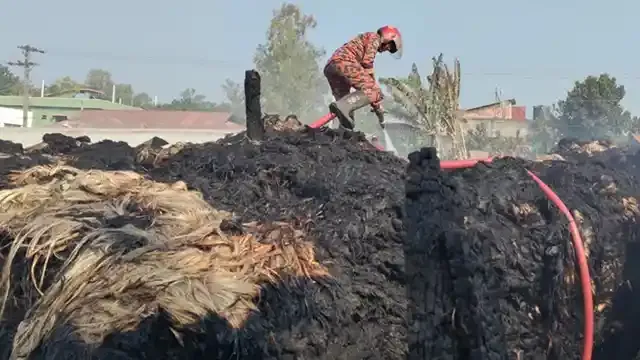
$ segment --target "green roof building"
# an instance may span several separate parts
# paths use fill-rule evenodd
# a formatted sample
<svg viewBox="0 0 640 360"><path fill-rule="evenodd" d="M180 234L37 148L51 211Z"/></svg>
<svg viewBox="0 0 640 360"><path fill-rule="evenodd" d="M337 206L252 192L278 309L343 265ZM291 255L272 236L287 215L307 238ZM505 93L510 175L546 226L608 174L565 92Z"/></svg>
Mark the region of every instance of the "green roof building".
<svg viewBox="0 0 640 360"><path fill-rule="evenodd" d="M134 107L99 99L75 97L30 97L29 102L29 109L33 115L33 126L41 126L64 120L73 114L83 110L143 110L140 108ZM21 109L23 105L23 96L0 96L0 107Z"/></svg>

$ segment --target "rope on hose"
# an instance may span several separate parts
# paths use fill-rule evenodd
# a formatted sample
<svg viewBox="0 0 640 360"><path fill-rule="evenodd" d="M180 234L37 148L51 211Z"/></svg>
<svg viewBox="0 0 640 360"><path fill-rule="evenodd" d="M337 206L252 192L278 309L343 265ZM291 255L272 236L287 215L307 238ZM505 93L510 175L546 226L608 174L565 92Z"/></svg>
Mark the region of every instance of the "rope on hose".
<svg viewBox="0 0 640 360"><path fill-rule="evenodd" d="M583 300L584 320L584 339L581 360L592 360L594 333L594 319L593 300L591 292L591 280L582 238L576 222L574 218L566 205L554 191L536 175L527 169L525 169L529 175L537 184L550 201L556 205L562 214L566 217L569 222L569 228L578 263ZM472 167L480 162L492 162L493 158L478 160L463 160L441 161L441 169L459 169Z"/></svg>

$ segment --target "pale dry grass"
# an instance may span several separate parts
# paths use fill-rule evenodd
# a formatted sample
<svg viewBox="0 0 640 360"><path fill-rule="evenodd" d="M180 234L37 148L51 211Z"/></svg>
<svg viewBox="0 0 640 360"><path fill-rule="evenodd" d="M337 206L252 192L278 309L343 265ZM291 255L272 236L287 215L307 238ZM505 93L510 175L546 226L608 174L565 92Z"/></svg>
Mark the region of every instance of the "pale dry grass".
<svg viewBox="0 0 640 360"><path fill-rule="evenodd" d="M133 330L146 317L163 309L169 314L176 329L196 323L210 313L217 314L239 328L256 307L255 300L263 283L277 283L283 273L311 278L328 276L327 270L315 261L313 249L303 232L286 223L262 224L246 224L252 235L226 235L220 228L222 222L231 218L231 213L215 210L196 192L188 191L184 183L165 184L151 181L133 172L84 171L62 165L37 167L12 175L10 181L18 188L0 191L0 226L14 238L10 248L3 251L6 255L0 281L2 300L0 314L4 315L7 304L25 303L30 308L15 337L13 349L15 357L26 357L59 326L68 325L73 327L77 336L88 343L99 343L111 332ZM32 286L39 294L36 299L16 298L13 288ZM12 284L11 278L24 280L19 284Z"/></svg>
<svg viewBox="0 0 640 360"><path fill-rule="evenodd" d="M165 163L171 157L176 155L185 148L188 144L179 142L169 146L165 146L160 148L144 147L140 147L136 148L136 162L142 165L150 167L156 167L161 165Z"/></svg>
<svg viewBox="0 0 640 360"><path fill-rule="evenodd" d="M289 115L281 119L279 115L266 115L263 119L265 128L272 129L276 131L298 131L303 130L304 126L298 119L295 115Z"/></svg>

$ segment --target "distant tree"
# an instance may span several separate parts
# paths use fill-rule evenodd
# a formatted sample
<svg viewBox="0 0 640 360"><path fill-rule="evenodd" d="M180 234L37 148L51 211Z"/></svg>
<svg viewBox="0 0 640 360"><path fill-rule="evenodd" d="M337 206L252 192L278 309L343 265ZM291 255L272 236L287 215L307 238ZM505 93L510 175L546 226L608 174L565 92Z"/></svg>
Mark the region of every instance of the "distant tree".
<svg viewBox="0 0 640 360"><path fill-rule="evenodd" d="M180 94L180 98L174 99L171 103L159 105L159 108L166 109L188 111L230 111L230 108L229 104L218 104L206 100L206 96L197 93L195 89L191 88L183 90Z"/></svg>
<svg viewBox="0 0 640 360"><path fill-rule="evenodd" d="M599 139L626 139L629 134L640 131L640 120L624 109L621 103L626 93L624 86L618 84L616 78L605 73L598 76L588 76L584 80L575 82L573 88L567 92L566 98L551 106L544 107L543 115L537 117L530 123L527 136L533 146L536 153L546 153L556 146L560 139L570 137L584 140Z"/></svg>
<svg viewBox="0 0 640 360"><path fill-rule="evenodd" d="M56 79L52 85L46 86L45 91L45 95L56 95L65 92L79 89L85 87L84 85L74 80L70 76L67 76Z"/></svg>
<svg viewBox="0 0 640 360"><path fill-rule="evenodd" d="M19 77L12 73L8 67L0 64L0 95L19 95L21 92L21 82Z"/></svg>
<svg viewBox="0 0 640 360"><path fill-rule="evenodd" d="M556 118L555 125L561 137L573 137L585 139L615 137L627 134L638 125L638 119L625 110L620 104L626 93L624 86L618 84L616 78L605 73L598 76L589 76L582 81L575 82L574 87L567 94L566 99L558 102L556 108Z"/></svg>
<svg viewBox="0 0 640 360"><path fill-rule="evenodd" d="M481 124L467 131L467 146L469 150L486 151L491 156L507 156L532 157L532 150L527 140L518 133L514 137L510 136L503 136L499 133L493 135L489 134L488 128L485 124Z"/></svg>
<svg viewBox="0 0 640 360"><path fill-rule="evenodd" d="M235 115L235 118L240 119L244 119L245 106L244 91L243 87L240 84L236 83L229 79L228 78L222 86L222 88L230 108L230 112Z"/></svg>
<svg viewBox="0 0 640 360"><path fill-rule="evenodd" d="M133 87L129 84L115 84L116 94L116 102L120 102L126 105L133 105L133 102L135 94Z"/></svg>
<svg viewBox="0 0 640 360"><path fill-rule="evenodd" d="M85 85L89 88L96 90L102 91L106 94L112 94L113 85L115 84L109 71L101 69L91 69L88 73L85 80Z"/></svg>
<svg viewBox="0 0 640 360"><path fill-rule="evenodd" d="M313 45L308 38L308 33L318 25L311 15L305 15L296 5L285 3L279 9L275 11L268 30L266 42L258 46L254 59L254 63L262 78L263 99L265 112L269 112L287 114L291 113L296 114L302 119L308 119L312 121L314 117L326 112L325 95L329 89L321 70L321 60L325 54L324 50Z"/></svg>
<svg viewBox="0 0 640 360"><path fill-rule="evenodd" d="M115 84L116 101L128 105L147 108L158 108L175 110L202 111L214 111L231 112L233 107L231 103L215 103L207 100L205 96L197 93L195 89L189 88L182 91L179 98L175 99L169 103L154 106L152 98L146 92L136 93L132 85L124 83L118 83L114 81L111 73L103 69L91 69L87 74L84 83L78 82L67 76L58 79L44 90L49 95L61 93L67 91L88 88L103 92L106 99L111 100L112 92ZM224 85L229 86L226 92L228 97L233 100L235 105L244 107L243 100L242 88L229 81ZM0 85L5 84L17 84L17 95L21 92L19 79L8 70L0 67ZM31 92L33 96L39 96L40 89L34 88Z"/></svg>
<svg viewBox="0 0 640 360"><path fill-rule="evenodd" d="M401 78L381 78L379 82L385 86L387 91L392 97L385 102L389 104L386 109L390 116L411 124L415 126L425 133L431 134L436 132L437 128L437 120L431 114L430 110L434 105L433 97L429 88L428 77L424 82L416 64L413 62L411 71L407 77Z"/></svg>
<svg viewBox="0 0 640 360"><path fill-rule="evenodd" d="M184 90L180 94L180 98L178 101L179 103L187 105L195 105L200 106L208 103L206 100L206 96L202 95L203 94L198 94L194 88L189 88Z"/></svg>
<svg viewBox="0 0 640 360"><path fill-rule="evenodd" d="M114 81L112 75L109 71L102 69L91 69L88 73L86 77L84 86L96 90L104 92L106 97L111 101L114 84L115 86L115 101L126 105L137 106L143 106L147 107L151 105L152 101L148 94L144 93L136 94L132 85L125 83L118 83Z"/></svg>
<svg viewBox="0 0 640 360"><path fill-rule="evenodd" d="M456 59L452 70L445 64L442 53L437 57L432 58L433 69L430 75L423 79L416 64L412 65L412 70L406 78L379 78L381 84L385 85L387 91L391 96L391 103L388 108L389 116L402 120L412 126L418 134L412 138L416 143L408 146L433 146L437 148L440 156L444 158L465 158L467 154L465 134L465 127L460 115L459 103L461 74L460 62Z"/></svg>
<svg viewBox="0 0 640 360"><path fill-rule="evenodd" d="M153 100L147 93L143 92L136 94L133 98L133 106L140 107L148 107L152 106Z"/></svg>
<svg viewBox="0 0 640 360"><path fill-rule="evenodd" d="M559 121L557 117L557 108L547 106L542 108L542 113L536 117L529 123L527 137L531 144L534 153L545 154L555 147L557 142L561 139Z"/></svg>

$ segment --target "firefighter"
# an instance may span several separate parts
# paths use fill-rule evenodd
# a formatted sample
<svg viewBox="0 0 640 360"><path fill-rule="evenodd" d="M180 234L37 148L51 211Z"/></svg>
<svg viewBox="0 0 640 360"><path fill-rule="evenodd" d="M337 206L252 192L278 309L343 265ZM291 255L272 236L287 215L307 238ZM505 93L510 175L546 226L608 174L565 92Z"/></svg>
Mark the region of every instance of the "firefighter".
<svg viewBox="0 0 640 360"><path fill-rule="evenodd" d="M354 111L371 104L372 109L377 115L381 125L384 125L384 110L381 104L383 97L381 89L376 80L374 72L374 60L377 53L388 52L398 59L402 57L402 39L399 30L392 26L383 26L375 32L367 32L359 35L335 51L324 68L324 72L336 101L330 104L330 110L339 120L342 126L348 129L354 129L354 120L353 115ZM356 92L350 93L351 88L355 88Z"/></svg>

